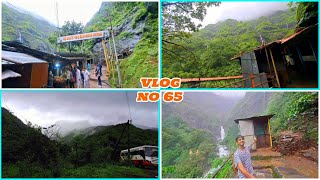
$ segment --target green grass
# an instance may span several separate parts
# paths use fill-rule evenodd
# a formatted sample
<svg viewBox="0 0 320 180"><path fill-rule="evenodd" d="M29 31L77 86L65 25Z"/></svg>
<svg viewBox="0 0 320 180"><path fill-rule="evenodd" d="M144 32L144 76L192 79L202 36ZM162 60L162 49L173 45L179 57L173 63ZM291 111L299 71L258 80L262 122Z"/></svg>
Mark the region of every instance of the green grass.
<svg viewBox="0 0 320 180"><path fill-rule="evenodd" d="M94 178L101 178L106 177L119 178L140 177L145 177L146 175L143 169L141 169L133 167L121 166L113 165L95 166L87 165L82 167L74 169L64 169L64 172L63 177L68 177L81 178L85 177Z"/></svg>
<svg viewBox="0 0 320 180"><path fill-rule="evenodd" d="M58 177L89 178L106 178L110 177L115 178L128 178L139 177L141 178L146 177L150 177L150 175L146 174L145 170L140 168L124 166L114 165L109 164L91 165L86 165L78 168L66 167L59 169L59 175L54 175L54 170L42 168L36 165L3 164L3 172L2 176L6 178L9 177L22 177L37 178L42 177L40 178L53 177Z"/></svg>

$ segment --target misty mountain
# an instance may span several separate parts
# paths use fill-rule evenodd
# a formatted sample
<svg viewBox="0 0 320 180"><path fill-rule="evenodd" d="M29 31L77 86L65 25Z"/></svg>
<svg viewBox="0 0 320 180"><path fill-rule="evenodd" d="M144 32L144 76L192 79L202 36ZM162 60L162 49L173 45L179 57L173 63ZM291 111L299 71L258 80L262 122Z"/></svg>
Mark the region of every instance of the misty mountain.
<svg viewBox="0 0 320 180"><path fill-rule="evenodd" d="M79 121L75 122L60 120L62 121L57 121L55 124L57 125L59 130L59 134L61 134L63 136L73 131L77 131L85 129L93 126L89 121Z"/></svg>
<svg viewBox="0 0 320 180"><path fill-rule="evenodd" d="M229 113L228 118L228 122L230 121L234 122L235 119L248 118L248 117L264 115L268 106L269 101L273 96L273 92L246 92L246 94L232 109Z"/></svg>
<svg viewBox="0 0 320 180"><path fill-rule="evenodd" d="M35 125L30 124L26 125L18 118L5 108L2 109L2 177L94 177L131 177L139 172L138 176L133 177L145 177L144 170L128 166L129 170L124 165L118 166L120 157L120 151L132 147L147 145L158 146L158 131L150 130L144 130L131 125L129 127L125 124L119 124L111 126L100 126L88 128L81 131L77 134L70 134L60 141L51 140L40 132L44 129ZM107 169L107 173L101 171ZM122 139L120 138L123 131ZM127 140L130 136L130 141ZM91 169L97 169L94 171Z"/></svg>
<svg viewBox="0 0 320 180"><path fill-rule="evenodd" d="M184 92L184 100L180 103L163 103L162 110L162 118L164 122L171 116L176 116L194 128L203 129L211 131L218 136L220 133L220 126L224 124L227 119L227 114L232 108L240 99L240 97L228 97L222 96L209 92Z"/></svg>
<svg viewBox="0 0 320 180"><path fill-rule="evenodd" d="M56 27L43 18L39 16L25 10L16 7L6 2L2 2L2 41L14 41L18 40L31 47L40 50L52 52L52 48L48 40L49 35L55 31L56 31Z"/></svg>
<svg viewBox="0 0 320 180"><path fill-rule="evenodd" d="M238 61L231 61L230 59L242 52L247 52L259 46L262 42L269 43L291 35L294 33L294 29L296 25L295 13L288 10L286 11L277 11L268 16L262 16L256 19L248 21L240 21L233 19L228 19L214 24L210 24L197 32L191 33L191 37L183 40L173 39L173 43L180 45L164 44L164 49L168 49L168 51L163 51L163 75L170 78L176 77L185 78L212 77L217 77L236 76L241 74L241 67ZM200 87L211 87L224 86L225 84L218 85L213 82L203 82ZM190 84L184 84L184 88L190 86ZM190 51L194 54L195 55L191 55Z"/></svg>

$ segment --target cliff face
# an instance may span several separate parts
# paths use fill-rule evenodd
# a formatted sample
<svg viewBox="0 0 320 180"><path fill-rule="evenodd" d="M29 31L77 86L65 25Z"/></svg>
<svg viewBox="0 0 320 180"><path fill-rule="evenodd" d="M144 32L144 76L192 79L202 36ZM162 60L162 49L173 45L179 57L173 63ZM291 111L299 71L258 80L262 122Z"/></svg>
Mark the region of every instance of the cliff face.
<svg viewBox="0 0 320 180"><path fill-rule="evenodd" d="M2 3L2 41L16 41L16 40L20 41L34 49L40 49L40 50L52 52L53 50L48 40L49 35L55 31L56 31L56 27L44 19L29 12L25 10L20 9L8 3Z"/></svg>
<svg viewBox="0 0 320 180"><path fill-rule="evenodd" d="M158 74L157 70L158 64L158 3L154 2L103 2L99 10L85 27L85 32L104 31L109 31L111 28L111 23L114 33L115 43L118 56L120 60L120 65L123 87L139 87L139 79L142 77L156 77ZM98 40L91 43L94 59L99 59L103 57L101 52L103 52L101 42ZM111 58L111 52L114 53L113 43L111 42L112 38L111 37L105 42Z"/></svg>

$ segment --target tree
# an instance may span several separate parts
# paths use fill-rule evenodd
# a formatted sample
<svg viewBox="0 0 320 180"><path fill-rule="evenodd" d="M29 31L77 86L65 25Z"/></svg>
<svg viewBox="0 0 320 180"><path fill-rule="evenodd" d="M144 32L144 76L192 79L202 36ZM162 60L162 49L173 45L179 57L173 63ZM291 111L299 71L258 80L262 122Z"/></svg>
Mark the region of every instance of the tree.
<svg viewBox="0 0 320 180"><path fill-rule="evenodd" d="M213 6L219 6L221 2L209 2L211 3L205 2L198 3L180 2L162 2L163 14L163 29L162 33L163 35L162 39L164 56L171 58L180 59L186 59L187 56L192 57L195 65L199 58L199 57L195 55L192 51L188 49L180 43L175 40L184 40L189 37L191 37L190 33L198 31L201 26L201 23L196 23L195 20L202 22L207 12L207 8ZM183 51L189 52L187 55L182 55L178 52Z"/></svg>
<svg viewBox="0 0 320 180"><path fill-rule="evenodd" d="M292 3L288 3L288 5L291 11L296 13L296 17L297 27L306 27L318 23L318 3L316 2L290 2Z"/></svg>
<svg viewBox="0 0 320 180"><path fill-rule="evenodd" d="M178 2L164 2L162 3L163 11L163 30L167 31L167 33L171 32L172 33L176 33L183 32L187 31L192 32L198 31L201 26L200 22L197 24L193 21L195 20L203 21L203 20L207 12L207 7L215 6L219 6L221 2L209 2L211 3L205 2L198 3Z"/></svg>
<svg viewBox="0 0 320 180"><path fill-rule="evenodd" d="M83 33L84 29L84 25L83 27L82 23L77 23L74 21L66 21L64 25L60 28L62 29L57 33L52 33L49 37L49 42L54 45L57 45L57 38L63 36L73 35ZM62 51L66 51L66 50L70 52L75 51L79 51L80 47L81 49L82 42L80 41L75 41L73 42L65 43L61 43L60 46L60 50Z"/></svg>

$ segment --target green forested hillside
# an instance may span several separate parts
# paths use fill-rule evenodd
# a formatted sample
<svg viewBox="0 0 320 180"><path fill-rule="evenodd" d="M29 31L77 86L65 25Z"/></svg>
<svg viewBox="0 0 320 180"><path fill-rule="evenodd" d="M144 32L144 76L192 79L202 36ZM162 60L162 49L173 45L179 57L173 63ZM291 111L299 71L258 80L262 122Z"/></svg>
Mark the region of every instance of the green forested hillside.
<svg viewBox="0 0 320 180"><path fill-rule="evenodd" d="M266 115L270 114L274 114L274 116L271 120L271 131L275 135L284 130L292 130L296 131L300 129L299 128L296 120L294 120L297 115L316 107L318 102L318 94L309 92L253 92L249 93L246 93L246 95L239 103L234 106L229 115L228 120L230 123L226 132L226 137L224 141L230 148L234 147L234 139L239 133L237 125L233 120L241 118L246 118L254 116ZM318 137L318 128L316 123L311 123L309 129L306 135L313 137L313 140L316 141ZM300 119L297 121L303 122L306 120Z"/></svg>
<svg viewBox="0 0 320 180"><path fill-rule="evenodd" d="M162 168L163 177L174 178L190 178L203 177L204 173L209 169L214 160L218 155L217 151L218 139L221 136L220 131L222 125L226 124L227 116L231 108L239 101L239 97L228 97L222 96L209 92L189 92L184 94L184 101L180 103L163 103L162 110L162 163L163 167Z"/></svg>
<svg viewBox="0 0 320 180"><path fill-rule="evenodd" d="M97 127L97 132L92 134L71 134L59 140L51 140L41 132L43 128L30 124L26 125L9 111L3 108L2 109L2 177L43 177L101 177L154 177L154 174L142 169L131 167L126 163L120 162L119 157L121 150L128 148L127 137L127 133L124 133L123 137L119 143L117 150L115 147L126 124L120 124L113 126ZM151 130L143 130L130 125L130 147L134 147L144 145L158 145L158 132Z"/></svg>
<svg viewBox="0 0 320 180"><path fill-rule="evenodd" d="M16 9L11 5L6 3L2 3L2 41L13 41L18 40L19 36L19 30L20 30L23 42L27 45L33 48L51 52L53 50L51 45L48 40L49 35L55 31L56 31L56 27L45 20L27 13L28 12L23 12Z"/></svg>
<svg viewBox="0 0 320 180"><path fill-rule="evenodd" d="M196 32L190 34L190 38L170 38L171 43L163 43L163 77L179 77L183 78L200 77L217 77L239 75L241 74L239 62L229 60L241 52L248 51L260 45L261 45L261 36L266 43L268 43L292 34L295 26L295 13L289 11L280 11L276 12L272 15L265 17L261 17L255 20L247 21L238 21L233 19L229 19L215 24L210 24ZM210 87L210 84L204 84L204 86Z"/></svg>
<svg viewBox="0 0 320 180"><path fill-rule="evenodd" d="M291 131L294 133L300 132L304 144L296 145L301 148L295 150L303 150L312 147L317 148L318 136L318 93L314 92L248 92L240 99L234 100L234 104L226 103L224 98L218 97L214 94L199 92L191 92L186 94L186 102L173 105L163 103L162 148L163 177L180 178L187 178L203 177L208 170L210 165L213 172L228 158L219 156L219 154L221 145L226 145L231 153L236 149L235 139L240 133L238 125L233 121L236 119L265 115L274 114L270 121L271 127L271 133L274 140L280 142L276 138L282 138L281 133ZM233 167L230 160L217 177L225 177L227 173ZM219 141L220 134L221 132L219 128L222 124L225 129L225 137L223 141ZM223 112L225 119L220 117L218 111L224 108ZM198 102L204 102L202 107ZM212 97L213 103L209 103ZM198 155L194 154L198 149ZM206 127L199 124L206 124ZM209 178L212 174L207 176Z"/></svg>
<svg viewBox="0 0 320 180"><path fill-rule="evenodd" d="M105 30L110 28L109 18L111 18L112 25L115 32L115 38L118 54L122 54L129 49L132 50L132 54L120 60L120 68L123 87L139 87L139 81L141 77L156 77L158 73L158 3L154 2L111 2L113 3L103 2L100 9L85 27L85 32L91 32ZM99 44L93 44L96 42L92 41L86 44L87 47L99 47ZM113 78L113 73L115 78L115 82L117 82L117 75L114 67L111 73ZM115 86L113 79L109 81Z"/></svg>
<svg viewBox="0 0 320 180"><path fill-rule="evenodd" d="M172 116L163 120L162 145L162 177L169 178L179 178L202 177L204 171L209 167L210 167L211 161L216 155L215 150L216 146L213 142L213 135L211 132L193 128L191 127L185 122L178 117Z"/></svg>

